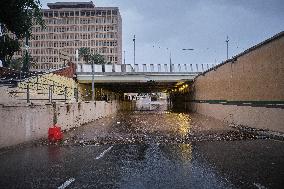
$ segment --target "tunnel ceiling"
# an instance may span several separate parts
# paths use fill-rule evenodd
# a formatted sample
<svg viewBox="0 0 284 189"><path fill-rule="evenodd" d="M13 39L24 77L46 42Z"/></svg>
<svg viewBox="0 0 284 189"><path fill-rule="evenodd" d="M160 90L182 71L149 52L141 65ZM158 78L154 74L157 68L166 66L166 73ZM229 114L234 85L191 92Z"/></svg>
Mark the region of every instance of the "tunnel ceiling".
<svg viewBox="0 0 284 189"><path fill-rule="evenodd" d="M182 83L185 83L183 82L168 82L166 83L162 82L148 81L150 82L146 82L140 83L141 82L121 83L97 83L95 84L95 88L101 88L109 90L114 92L133 93L141 93L160 92L164 92L168 90L172 89L176 87Z"/></svg>

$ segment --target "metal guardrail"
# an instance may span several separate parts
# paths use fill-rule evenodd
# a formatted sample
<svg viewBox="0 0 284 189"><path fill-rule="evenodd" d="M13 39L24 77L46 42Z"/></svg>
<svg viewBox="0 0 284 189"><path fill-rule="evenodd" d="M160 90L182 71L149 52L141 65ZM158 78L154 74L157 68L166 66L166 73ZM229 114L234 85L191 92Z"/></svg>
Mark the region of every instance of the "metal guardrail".
<svg viewBox="0 0 284 189"><path fill-rule="evenodd" d="M67 102L67 100L72 100L67 98L68 97L67 93L68 87L61 86L57 85L52 85L44 83L34 83L30 82L32 83L27 83L27 84L26 88L20 88L26 90L22 92L16 91L12 91L8 93L15 94L24 93L26 94L26 98L20 100L26 100L27 103L29 103L33 100L48 100L48 102L59 101ZM39 93L39 92L36 94L48 94L47 98L41 98L37 99L35 98L31 98L31 85L35 85L34 84L43 86L47 86L48 92L49 93ZM55 94L58 96L65 96L62 98L53 98L54 94L54 88L56 87L61 87L62 89L62 93L60 94ZM69 88L74 90L74 96L76 100L77 103L78 101L78 89L76 88ZM43 90L39 88L38 88L38 90Z"/></svg>
<svg viewBox="0 0 284 189"><path fill-rule="evenodd" d="M50 74L51 73L35 72L22 72L7 68L0 68L0 87L3 86L7 86L10 88L17 88L25 90L23 91L11 91L8 93L13 94L17 94L24 93L26 94L26 98L20 100L25 100L29 103L32 100L47 100L50 102L57 100L60 101L64 101L71 100L67 98L68 96L68 89L74 90L74 96L77 102L78 100L78 89L76 88L71 88L64 86L57 82L50 79L44 77L44 75ZM48 98L32 99L31 96L31 91L32 89L36 90L38 95L43 94L48 94ZM54 90L57 86L61 92L61 94L56 93L56 95L60 96L64 96L65 97L59 99L53 98L54 94ZM44 90L48 91L47 93L39 92L40 90ZM20 82L21 83L24 87L19 86ZM41 80L44 82L39 82L39 80ZM36 82L32 81L35 80ZM38 78L41 77L40 79Z"/></svg>
<svg viewBox="0 0 284 189"><path fill-rule="evenodd" d="M3 85L10 86L14 86L19 82L26 80L28 78L30 78L38 75L42 75L44 73L42 72L24 72L11 69L7 68L0 67L0 86Z"/></svg>

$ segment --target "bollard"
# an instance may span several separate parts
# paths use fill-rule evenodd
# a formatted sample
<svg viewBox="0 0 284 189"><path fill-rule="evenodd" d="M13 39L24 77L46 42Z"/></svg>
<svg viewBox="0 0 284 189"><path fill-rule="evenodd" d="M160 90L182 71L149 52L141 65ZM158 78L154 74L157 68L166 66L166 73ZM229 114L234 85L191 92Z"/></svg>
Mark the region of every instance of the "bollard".
<svg viewBox="0 0 284 189"><path fill-rule="evenodd" d="M27 93L26 91L27 95L27 103L30 103L30 91L29 82L27 85Z"/></svg>
<svg viewBox="0 0 284 189"><path fill-rule="evenodd" d="M61 132L61 127L59 127L59 126L55 124L55 126L54 124L52 128L51 126L48 130L48 139L50 142L54 142L61 141L63 139L62 130Z"/></svg>
<svg viewBox="0 0 284 189"><path fill-rule="evenodd" d="M64 90L64 100L66 103L67 99L67 87L65 87Z"/></svg>
<svg viewBox="0 0 284 189"><path fill-rule="evenodd" d="M52 103L52 96L53 90L52 89L52 85L49 85L49 102Z"/></svg>

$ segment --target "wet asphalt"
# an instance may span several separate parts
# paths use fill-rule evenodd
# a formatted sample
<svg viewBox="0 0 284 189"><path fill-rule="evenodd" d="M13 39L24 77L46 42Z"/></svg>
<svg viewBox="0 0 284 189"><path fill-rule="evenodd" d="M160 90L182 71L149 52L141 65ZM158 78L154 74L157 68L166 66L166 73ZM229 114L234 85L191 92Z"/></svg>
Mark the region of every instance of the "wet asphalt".
<svg viewBox="0 0 284 189"><path fill-rule="evenodd" d="M57 144L50 144L45 140L5 150L0 150L0 188L124 188L128 189L137 188L223 188L284 188L284 146L282 141L260 138L256 136L233 129L223 122L196 114L174 113L156 109L152 111L137 111L121 112L112 117L104 118L71 130L64 133L64 141Z"/></svg>

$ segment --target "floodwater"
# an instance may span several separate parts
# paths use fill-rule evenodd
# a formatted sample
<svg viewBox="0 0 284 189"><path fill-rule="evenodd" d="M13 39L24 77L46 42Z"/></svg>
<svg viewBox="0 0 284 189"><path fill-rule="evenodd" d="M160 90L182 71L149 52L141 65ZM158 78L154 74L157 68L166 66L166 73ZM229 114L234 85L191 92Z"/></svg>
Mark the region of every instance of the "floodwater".
<svg viewBox="0 0 284 189"><path fill-rule="evenodd" d="M64 141L60 144L49 144L45 142L41 142L0 152L0 188L130 188L164 188L280 188L284 186L284 148L283 141L264 139L259 139L255 136L231 128L223 122L197 114L190 114L169 112L156 105L151 110L135 111L121 112L111 117L101 119L64 133Z"/></svg>

